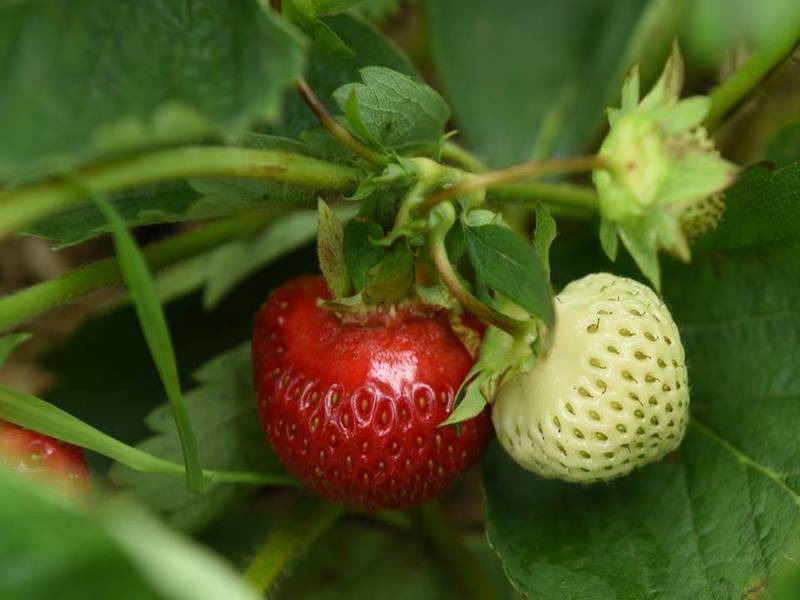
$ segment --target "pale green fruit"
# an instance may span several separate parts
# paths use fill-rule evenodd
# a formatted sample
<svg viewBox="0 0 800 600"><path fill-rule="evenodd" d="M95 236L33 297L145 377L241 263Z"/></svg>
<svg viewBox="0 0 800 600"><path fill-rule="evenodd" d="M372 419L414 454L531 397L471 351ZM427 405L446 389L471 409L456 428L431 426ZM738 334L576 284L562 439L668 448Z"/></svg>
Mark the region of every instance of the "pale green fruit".
<svg viewBox="0 0 800 600"><path fill-rule="evenodd" d="M575 482L589 482L612 479L660 458L678 447L685 433L688 421L689 395L684 352L677 327L666 306L650 288L630 279L601 273L587 276L568 285L555 299L556 323L551 350L532 370L517 375L502 385L496 396L492 413L494 425L501 445L521 466L545 477Z"/></svg>

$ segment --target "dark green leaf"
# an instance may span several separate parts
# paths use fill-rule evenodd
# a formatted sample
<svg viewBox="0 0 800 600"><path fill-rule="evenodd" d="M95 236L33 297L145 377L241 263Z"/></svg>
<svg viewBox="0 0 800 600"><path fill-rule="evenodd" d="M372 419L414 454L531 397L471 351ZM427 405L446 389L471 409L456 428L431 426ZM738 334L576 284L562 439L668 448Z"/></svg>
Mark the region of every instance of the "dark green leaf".
<svg viewBox="0 0 800 600"><path fill-rule="evenodd" d="M390 305L397 303L408 295L413 281L413 256L405 243L397 242L387 252L381 262L372 269L369 274L369 283L362 294L369 301L377 304Z"/></svg>
<svg viewBox="0 0 800 600"><path fill-rule="evenodd" d="M48 598L63 600L84 600L96 598L115 598L121 600L156 600L168 597L175 600L256 600L253 592L241 584L239 577L231 568L190 542L177 536L133 506L122 503L104 503L90 511L85 507L70 504L53 492L4 469L0 469L0 480L3 493L0 502L0 553L3 557L3 565L0 569L0 587L5 598L22 600Z"/></svg>
<svg viewBox="0 0 800 600"><path fill-rule="evenodd" d="M337 215L320 199L318 203L318 233L317 246L320 268L332 293L336 299L347 296L351 289L344 253L344 231L343 226Z"/></svg>
<svg viewBox="0 0 800 600"><path fill-rule="evenodd" d="M417 78L417 72L398 47L372 25L356 17L349 15L338 15L324 20L354 53L355 57L349 59L333 56L318 49L312 49L305 76L310 87L331 113L335 114L338 108L332 97L333 91L345 84L359 79L359 68L372 65L381 65ZM282 121L271 128L277 134L292 137L319 124L316 118L296 91L290 91L285 100Z"/></svg>
<svg viewBox="0 0 800 600"><path fill-rule="evenodd" d="M536 228L533 241L534 247L539 255L545 270L545 275L549 281L550 276L550 265L549 256L550 248L557 234L556 224L555 220L547 209L541 202L536 205Z"/></svg>
<svg viewBox="0 0 800 600"><path fill-rule="evenodd" d="M256 0L165 0L156 4L130 0L54 0L43 1L4 2L0 11L0 64L5 65L0 76L0 128L3 132L3 143L0 147L0 181L71 167L99 156L159 144L238 133L252 123L275 120L279 113L281 95L294 81L302 68L302 50L300 40Z"/></svg>
<svg viewBox="0 0 800 600"><path fill-rule="evenodd" d="M172 340L160 301L146 263L137 245L122 219L108 200L98 196L95 201L111 227L120 268L137 312L144 336L168 397L174 418L179 430L188 487L194 491L201 491L203 484L201 466L199 460L196 439L183 402Z"/></svg>
<svg viewBox="0 0 800 600"><path fill-rule="evenodd" d="M767 159L775 163L780 167L785 166L796 160L800 155L800 120L783 127L770 142L767 148Z"/></svg>
<svg viewBox="0 0 800 600"><path fill-rule="evenodd" d="M355 103L361 119L370 136L375 139L384 147L394 150L418 146L434 147L443 134L445 124L450 114L448 106L437 92L428 86L406 75L384 67L374 66L361 69L360 74L363 83L349 83L336 90L333 95L340 108L349 115L354 112L351 103Z"/></svg>
<svg viewBox="0 0 800 600"><path fill-rule="evenodd" d="M13 333L15 334L10 334L0 337L0 365L1 367L16 347L28 340L32 335L28 333Z"/></svg>
<svg viewBox="0 0 800 600"><path fill-rule="evenodd" d="M796 347L800 329L800 242L797 213L800 202L800 163L781 170L751 169L727 194L728 212L716 231L697 244L691 266L668 263L664 275L665 300L679 326L687 355L692 407L688 434L678 454L610 484L585 487L543 480L517 467L496 445L490 450L485 467L489 535L515 585L530 597L590 599L695 598L757 598L784 569L800 560L800 439L794 434L800 417L800 381L796 366Z"/></svg>
<svg viewBox="0 0 800 600"><path fill-rule="evenodd" d="M368 274L371 268L377 265L383 255L383 248L374 244L371 240L377 240L383 238L383 230L377 223L360 219L353 219L347 223L344 233L344 256L349 274L356 292L361 292L368 283Z"/></svg>
<svg viewBox="0 0 800 600"><path fill-rule="evenodd" d="M250 363L250 344L245 344L219 356L199 369L194 375L197 386L185 395L186 405L198 438L203 464L208 468L230 471L256 470L267 473L281 473L275 456L269 451L258 421ZM144 504L157 512L174 527L185 530L198 530L230 507L233 502L253 492L255 488L216 483L208 485L203 496L188 491L180 481L166 476L136 472L118 463L111 471L115 482L127 488ZM140 449L168 460L180 460L181 454L180 442L168 405L161 405L146 420L153 435L136 446Z"/></svg>
<svg viewBox="0 0 800 600"><path fill-rule="evenodd" d="M568 4L558 0L493 0L426 0L425 5L430 43L439 81L452 108L459 128L476 151L491 165L506 164L543 156L581 152L604 124L603 111L617 90L627 52L628 41L647 2L643 0L577 0Z"/></svg>
<svg viewBox="0 0 800 600"><path fill-rule="evenodd" d="M541 260L533 246L507 228L500 225L491 224L464 228L466 243L470 259L478 276L491 288L499 292L533 315L543 320L549 326L553 326L554 316L549 282Z"/></svg>
<svg viewBox="0 0 800 600"><path fill-rule="evenodd" d="M355 54L332 29L323 21L317 17L324 11L324 7L317 6L317 2L305 0L283 0L282 5L282 14L296 25L312 40L314 44L322 53L326 53L343 58L352 58Z"/></svg>

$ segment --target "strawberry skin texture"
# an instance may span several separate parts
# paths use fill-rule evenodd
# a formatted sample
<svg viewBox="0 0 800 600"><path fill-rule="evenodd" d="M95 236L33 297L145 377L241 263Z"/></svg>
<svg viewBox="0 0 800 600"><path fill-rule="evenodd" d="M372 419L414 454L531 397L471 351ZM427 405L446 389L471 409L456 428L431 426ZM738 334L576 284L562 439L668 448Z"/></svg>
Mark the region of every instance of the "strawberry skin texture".
<svg viewBox="0 0 800 600"><path fill-rule="evenodd" d="M452 329L445 313L425 306L372 312L355 321L318 306L318 298L331 298L323 278L304 275L285 284L270 296L257 315L253 341L253 360L260 418L266 436L283 463L313 491L325 497L365 511L413 506L438 495L477 459L490 437L491 427L488 410L455 428L438 426L452 412L454 396L474 361Z"/></svg>
<svg viewBox="0 0 800 600"><path fill-rule="evenodd" d="M0 420L0 463L22 474L46 481L58 488L77 495L85 495L90 491L89 470L82 450L78 447Z"/></svg>

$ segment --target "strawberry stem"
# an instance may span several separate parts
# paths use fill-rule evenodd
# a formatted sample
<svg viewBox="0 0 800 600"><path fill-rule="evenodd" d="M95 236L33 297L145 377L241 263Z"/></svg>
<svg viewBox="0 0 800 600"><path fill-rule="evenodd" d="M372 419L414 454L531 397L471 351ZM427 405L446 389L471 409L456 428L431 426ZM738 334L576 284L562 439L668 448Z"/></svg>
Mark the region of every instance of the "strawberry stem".
<svg viewBox="0 0 800 600"><path fill-rule="evenodd" d="M422 506L414 512L414 518L419 532L435 553L439 560L450 574L456 586L461 590L463 597L476 600L499 600L500 596L490 581L476 555L464 544L461 534L454 526L442 508L434 501Z"/></svg>
<svg viewBox="0 0 800 600"><path fill-rule="evenodd" d="M551 174L585 172L609 167L603 157L593 156L567 158L526 162L499 170L486 172L470 176L455 184L439 191L427 198L420 208L424 212L428 211L440 203L477 190L485 189L518 180Z"/></svg>
<svg viewBox="0 0 800 600"><path fill-rule="evenodd" d="M450 207L449 218L444 219L437 225L432 228L430 239L430 250L436 268L443 283L464 308L482 320L503 330L516 338L526 337L530 334L532 323L512 318L488 306L472 294L463 284L448 256L445 241L446 235L454 221L454 210Z"/></svg>
<svg viewBox="0 0 800 600"><path fill-rule="evenodd" d="M318 499L309 499L297 503L288 515L280 520L279 524L270 531L266 539L245 572L243 577L263 596L276 581L289 564L333 526L344 513L344 509L339 505Z"/></svg>

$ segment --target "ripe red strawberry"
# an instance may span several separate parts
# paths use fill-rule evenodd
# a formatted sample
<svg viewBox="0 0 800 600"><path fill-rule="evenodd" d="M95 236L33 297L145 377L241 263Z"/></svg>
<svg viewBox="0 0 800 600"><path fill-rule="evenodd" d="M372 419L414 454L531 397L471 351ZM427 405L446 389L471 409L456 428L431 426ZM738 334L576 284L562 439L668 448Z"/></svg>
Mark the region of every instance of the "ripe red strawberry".
<svg viewBox="0 0 800 600"><path fill-rule="evenodd" d="M253 339L253 360L260 418L268 440L285 465L312 490L326 497L362 509L398 508L418 504L439 494L479 456L491 433L488 411L462 424L459 429L438 426L452 411L454 395L474 361L441 311L421 304L387 310L373 309L360 315L343 317L318 305L318 298L331 298L323 278L306 275L286 283L270 296L258 314Z"/></svg>
<svg viewBox="0 0 800 600"><path fill-rule="evenodd" d="M63 490L80 495L89 492L89 473L83 451L78 447L0 420L0 463L18 472L44 480Z"/></svg>

